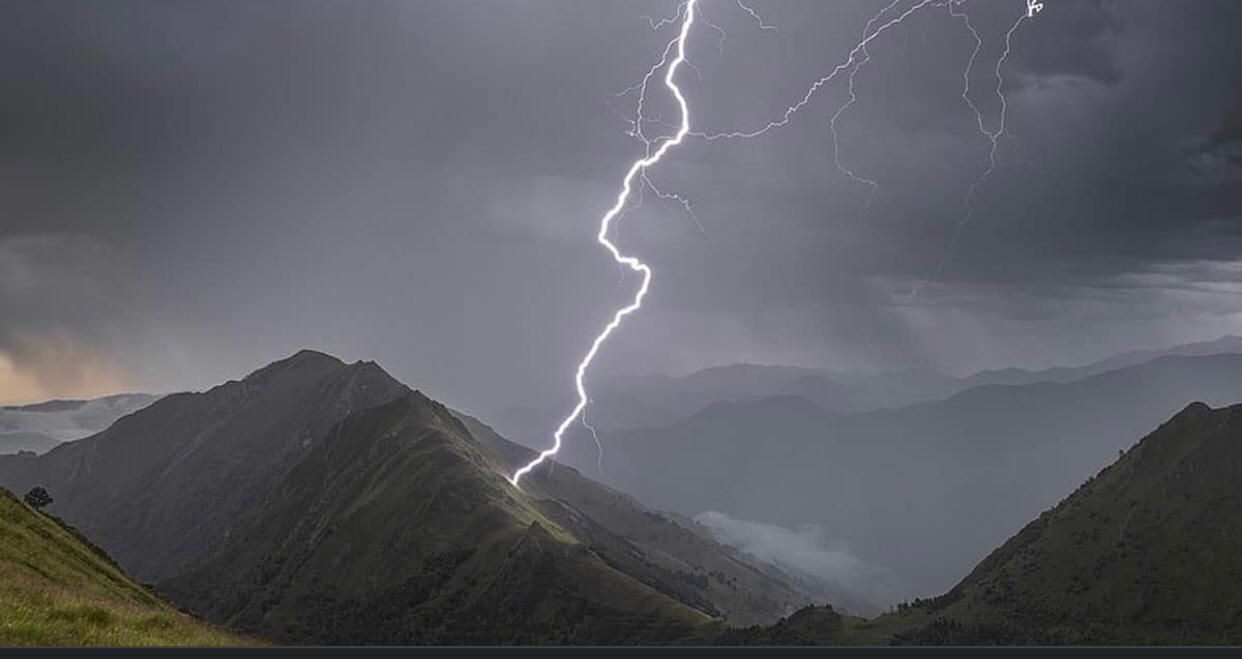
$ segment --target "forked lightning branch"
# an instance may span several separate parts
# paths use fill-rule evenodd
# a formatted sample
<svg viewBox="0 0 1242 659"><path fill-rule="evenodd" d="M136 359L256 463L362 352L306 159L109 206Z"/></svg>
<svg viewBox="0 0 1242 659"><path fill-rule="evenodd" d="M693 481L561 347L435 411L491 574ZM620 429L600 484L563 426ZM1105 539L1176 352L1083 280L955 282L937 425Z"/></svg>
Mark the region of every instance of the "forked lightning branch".
<svg viewBox="0 0 1242 659"><path fill-rule="evenodd" d="M617 263L640 275L641 282L630 303L616 311L594 340L578 364L574 376L576 403L552 433L552 445L511 475L511 483L518 487L523 476L558 455L569 427L583 418L590 399L585 383L587 372L607 340L627 316L640 309L652 281L652 268L636 256L625 254L608 238L613 222L632 207L636 188L640 199L642 190L651 189L659 198L676 201L695 217L685 196L663 192L652 184L647 171L690 136L708 141L757 138L789 124L820 90L844 74L848 80L848 100L831 115L829 127L833 141L835 167L845 176L872 189L865 205L869 205L879 184L843 163L837 145L838 119L857 99L854 82L860 68L869 61L868 45L916 13L935 8L946 9L952 18L961 20L976 43L963 74L962 98L974 114L979 130L989 145L987 165L966 193L966 212L956 228L946 258L950 256L958 235L974 214L974 197L979 187L986 183L1000 164L997 158L998 141L1006 132L1006 102L1002 69L1011 51L1012 37L1024 20L1034 18L1045 6L1037 0L1023 0L1022 9L1004 36L1004 50L995 63L996 93L1001 107L995 129L989 131L982 113L970 97L970 76L983 42L965 10L965 0L916 0L903 8L904 0L892 0L866 22L859 41L850 49L847 59L810 84L799 100L789 106L779 118L752 129L714 132L691 132L689 104L677 82L677 74L687 63L687 43L696 24L700 0L688 0L678 6L674 17L657 21L647 16L652 29L660 29L681 20L678 33L664 47L662 57L648 72L641 83L621 93L638 91L638 102L631 133L642 141L645 155L632 163L622 180L621 189L612 207L600 219L597 240ZM664 85L678 106L680 121L674 134L652 141L643 134L644 106L649 83L662 67ZM738 1L737 7L748 14L763 31L774 30L753 8ZM724 30L700 17L700 21L717 33L723 44Z"/></svg>

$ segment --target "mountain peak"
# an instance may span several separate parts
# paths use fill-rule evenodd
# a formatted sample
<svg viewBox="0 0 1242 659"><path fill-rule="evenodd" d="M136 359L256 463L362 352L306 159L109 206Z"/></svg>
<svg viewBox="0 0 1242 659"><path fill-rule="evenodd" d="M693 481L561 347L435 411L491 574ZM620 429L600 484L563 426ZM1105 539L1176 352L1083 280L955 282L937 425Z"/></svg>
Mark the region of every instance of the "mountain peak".
<svg viewBox="0 0 1242 659"><path fill-rule="evenodd" d="M1180 418L1184 416L1190 416L1192 417L1201 415L1204 413L1211 412L1214 410L1205 403L1201 401L1194 401L1186 406L1182 411L1177 414L1174 418Z"/></svg>
<svg viewBox="0 0 1242 659"><path fill-rule="evenodd" d="M286 359L276 362L272 365L281 364L294 364L305 363L328 364L336 366L342 366L346 363L334 356L324 352L311 349L302 349Z"/></svg>
<svg viewBox="0 0 1242 659"><path fill-rule="evenodd" d="M307 349L303 349L288 357L271 363L250 373L243 378L242 382L249 384L261 384L269 382L282 374L297 371L314 372L321 373L336 370L347 366L342 360L322 352Z"/></svg>
<svg viewBox="0 0 1242 659"><path fill-rule="evenodd" d="M274 361L246 376L244 380L263 380L280 372L310 365L322 367L342 367L346 363L329 354L315 350L304 349L297 351L281 360Z"/></svg>

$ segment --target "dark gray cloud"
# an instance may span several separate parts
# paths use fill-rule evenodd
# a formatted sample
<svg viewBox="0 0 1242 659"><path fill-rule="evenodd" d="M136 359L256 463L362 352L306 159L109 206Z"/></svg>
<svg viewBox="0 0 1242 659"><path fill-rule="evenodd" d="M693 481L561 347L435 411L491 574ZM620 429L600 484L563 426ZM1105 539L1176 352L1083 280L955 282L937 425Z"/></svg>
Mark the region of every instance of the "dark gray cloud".
<svg viewBox="0 0 1242 659"><path fill-rule="evenodd" d="M1047 12L1040 12L1037 16L1041 32L1036 35L1016 33L1015 49L1011 53L1014 70L1018 75L1014 85L1063 83L1083 80L1110 86L1121 81L1123 72L1118 57L1118 42L1126 38L1126 2L1115 0L1082 0L1077 2L1049 3ZM1003 23L992 27L998 30L1004 27ZM1012 7L1008 7L1008 15L1013 15Z"/></svg>
<svg viewBox="0 0 1242 659"><path fill-rule="evenodd" d="M53 373L51 351L23 347L22 337L59 334L111 365L118 383L151 390L205 386L304 346L382 362L399 378L476 411L561 399L581 349L633 286L593 243L596 220L614 197L618 179L638 150L617 114L633 107L610 95L638 80L672 32L653 32L642 15L669 16L672 3L539 0L500 3L422 2L57 0L7 3L0 10L0 242L28 268L36 244L40 276L23 292L1 284L0 352L27 372ZM1004 165L978 194L975 214L947 259L968 186L982 171L988 147L962 97L962 72L974 42L944 8L922 13L874 42L858 80L859 101L840 118L840 156L881 187L866 210L867 190L835 170L827 119L845 99L843 84L828 85L789 126L754 141L689 142L651 175L692 200L702 231L677 205L650 200L618 226L619 243L647 258L657 272L648 310L633 319L601 358L599 373L692 368L712 363L777 361L845 367L887 367L926 362L953 370L1085 360L1116 350L1206 337L1238 329L1239 307L1230 287L1239 252L1238 106L1241 5L1230 0L1148 1L1046 0L1043 12L1016 31L1005 70L1010 134L1001 140ZM703 0L704 16L729 34L724 41L704 24L692 35L687 87L696 125L704 130L753 127L779 115L818 76L845 57L878 0L753 3L780 32L761 31L728 0ZM983 41L970 96L995 126L994 61L1023 1L966 3ZM657 94L649 110L668 118L673 108Z"/></svg>

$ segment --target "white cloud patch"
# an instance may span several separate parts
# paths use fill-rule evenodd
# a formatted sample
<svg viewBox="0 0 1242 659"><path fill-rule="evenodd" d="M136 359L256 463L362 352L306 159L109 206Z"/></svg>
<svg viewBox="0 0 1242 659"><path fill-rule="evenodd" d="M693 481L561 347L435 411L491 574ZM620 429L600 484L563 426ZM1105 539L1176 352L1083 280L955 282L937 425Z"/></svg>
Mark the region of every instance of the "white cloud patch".
<svg viewBox="0 0 1242 659"><path fill-rule="evenodd" d="M809 577L822 582L820 590L827 596L849 596L855 600L831 602L859 613L866 613L889 606L901 599L893 575L887 570L856 557L843 546L830 540L823 526L808 524L795 529L734 518L720 512L708 511L695 516L695 521L709 529L718 542L734 547L761 561L775 565L802 578Z"/></svg>

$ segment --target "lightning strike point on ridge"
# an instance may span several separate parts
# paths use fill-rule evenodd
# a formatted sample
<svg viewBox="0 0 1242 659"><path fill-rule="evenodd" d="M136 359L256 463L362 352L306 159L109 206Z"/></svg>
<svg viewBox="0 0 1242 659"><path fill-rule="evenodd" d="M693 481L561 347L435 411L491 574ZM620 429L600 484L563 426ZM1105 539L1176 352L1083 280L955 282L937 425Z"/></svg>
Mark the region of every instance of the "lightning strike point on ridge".
<svg viewBox="0 0 1242 659"><path fill-rule="evenodd" d="M596 337L587 353L579 363L575 375L575 386L578 399L573 409L562 421L553 434L553 446L539 453L536 458L513 474L509 481L516 487L520 487L520 479L539 465L559 453L564 433L584 411L588 398L584 383L585 374L602 345L627 315L640 308L649 287L652 274L650 267L636 257L623 254L608 238L608 230L613 219L625 208L635 182L647 168L659 162L670 149L680 144L690 131L689 110L686 99L675 81L677 70L686 59L686 42L690 29L694 22L697 0L687 0L684 5L683 20L679 34L665 49L665 59L674 46L678 54L669 64L663 81L678 104L681 116L680 126L674 135L665 139L653 153L647 144L645 156L631 165L622 181L622 188L614 204L601 219L596 241L609 251L615 261L642 275L641 284L630 304L616 311L612 319ZM636 132L641 136L641 125ZM641 122L641 104L638 117Z"/></svg>

